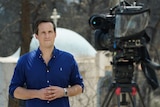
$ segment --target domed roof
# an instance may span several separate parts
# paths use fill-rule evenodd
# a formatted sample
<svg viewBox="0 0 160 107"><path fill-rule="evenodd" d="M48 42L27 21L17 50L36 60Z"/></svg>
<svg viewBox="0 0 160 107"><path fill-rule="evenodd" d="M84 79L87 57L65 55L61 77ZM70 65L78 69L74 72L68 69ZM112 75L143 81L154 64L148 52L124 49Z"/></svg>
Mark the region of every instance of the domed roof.
<svg viewBox="0 0 160 107"><path fill-rule="evenodd" d="M76 57L95 57L96 53L96 51L82 36L75 32L71 30L62 28L58 28L56 29L57 34L56 38L55 43L56 48L66 51L72 54ZM6 57L0 57L0 61L3 62L16 62L18 59L20 55L20 49L22 48L19 48L13 55ZM38 48L39 44L38 40L37 40L34 35L33 37L30 44L30 51L34 50Z"/></svg>
<svg viewBox="0 0 160 107"><path fill-rule="evenodd" d="M89 44L87 40L85 40L82 36L75 32L71 30L63 28L58 28L56 29L57 35L55 41L55 47L62 50L69 52L75 56L78 57L95 57L96 53L96 50ZM30 48L30 52L31 51L37 48L39 43L38 44L38 40L34 37L31 42Z"/></svg>

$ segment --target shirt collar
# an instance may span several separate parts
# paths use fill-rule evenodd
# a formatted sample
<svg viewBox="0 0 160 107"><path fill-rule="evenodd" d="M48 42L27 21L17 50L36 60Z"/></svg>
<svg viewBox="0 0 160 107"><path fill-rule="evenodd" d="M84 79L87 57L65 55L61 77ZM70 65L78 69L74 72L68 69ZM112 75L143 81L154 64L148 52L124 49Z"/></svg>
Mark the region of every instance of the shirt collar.
<svg viewBox="0 0 160 107"><path fill-rule="evenodd" d="M58 50L55 46L54 49L52 53L52 58L56 58L56 57L58 54ZM40 58L42 58L42 53L39 47L37 50L37 56Z"/></svg>

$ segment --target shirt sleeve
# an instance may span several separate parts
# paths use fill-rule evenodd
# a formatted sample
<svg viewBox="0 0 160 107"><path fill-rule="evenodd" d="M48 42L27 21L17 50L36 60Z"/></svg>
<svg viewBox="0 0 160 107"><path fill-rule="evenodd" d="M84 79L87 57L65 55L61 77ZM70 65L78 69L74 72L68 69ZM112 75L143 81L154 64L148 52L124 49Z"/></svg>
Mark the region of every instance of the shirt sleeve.
<svg viewBox="0 0 160 107"><path fill-rule="evenodd" d="M72 73L70 78L70 82L71 86L76 85L77 84L81 86L84 91L84 85L83 78L79 71L77 63L74 59L73 61L72 68Z"/></svg>
<svg viewBox="0 0 160 107"><path fill-rule="evenodd" d="M9 93L13 98L14 96L14 92L17 87L23 87L25 82L24 70L21 68L23 68L23 64L21 63L25 63L20 59L19 60L17 63L16 67L15 67L13 75L9 86Z"/></svg>

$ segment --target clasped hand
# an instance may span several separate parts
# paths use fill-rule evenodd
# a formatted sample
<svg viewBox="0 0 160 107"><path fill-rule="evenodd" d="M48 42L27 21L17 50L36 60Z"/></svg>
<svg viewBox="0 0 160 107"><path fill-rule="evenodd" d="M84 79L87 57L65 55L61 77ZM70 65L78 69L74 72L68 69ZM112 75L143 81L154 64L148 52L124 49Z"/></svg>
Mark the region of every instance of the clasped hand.
<svg viewBox="0 0 160 107"><path fill-rule="evenodd" d="M44 100L48 100L49 101L54 100L58 98L60 98L64 96L64 92L63 88L56 86L51 86L44 88L40 89L38 93L39 99Z"/></svg>

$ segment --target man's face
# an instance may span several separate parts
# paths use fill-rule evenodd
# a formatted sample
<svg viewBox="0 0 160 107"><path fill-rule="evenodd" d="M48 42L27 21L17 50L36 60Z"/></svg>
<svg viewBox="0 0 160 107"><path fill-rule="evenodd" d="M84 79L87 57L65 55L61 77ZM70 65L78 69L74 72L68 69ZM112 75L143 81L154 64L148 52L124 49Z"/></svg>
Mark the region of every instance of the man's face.
<svg viewBox="0 0 160 107"><path fill-rule="evenodd" d="M54 31L53 24L50 22L45 22L40 24L39 23L38 30L38 35L36 35L36 37L39 41L40 47L43 48L50 48L54 46L55 36L56 38L56 32Z"/></svg>

